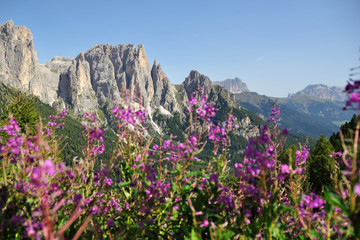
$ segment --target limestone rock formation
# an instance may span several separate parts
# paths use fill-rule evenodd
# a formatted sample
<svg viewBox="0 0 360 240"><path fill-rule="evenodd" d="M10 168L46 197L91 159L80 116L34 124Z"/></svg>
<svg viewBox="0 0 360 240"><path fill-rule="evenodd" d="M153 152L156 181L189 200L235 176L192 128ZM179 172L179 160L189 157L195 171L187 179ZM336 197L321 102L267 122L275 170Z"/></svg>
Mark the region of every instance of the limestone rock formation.
<svg viewBox="0 0 360 240"><path fill-rule="evenodd" d="M44 64L42 65L44 66L51 70L52 72L62 74L60 73L65 73L75 59L72 57L68 57L54 56L51 61L47 62Z"/></svg>
<svg viewBox="0 0 360 240"><path fill-rule="evenodd" d="M29 29L24 26L14 26L12 20L0 26L0 82L7 84L38 96L43 101L52 105L68 106L74 114L82 114L86 112L96 112L103 106L119 99L122 92L128 91L132 95L140 98L145 107L156 109L162 106L164 110L172 112L181 110L176 100L176 90L164 73L160 65L155 62L151 69L142 44L136 48L133 44L112 46L103 44L97 45L85 52L80 53L75 59L71 57L55 57L50 61L44 64L39 65L36 53L33 47L33 37Z"/></svg>
<svg viewBox="0 0 360 240"><path fill-rule="evenodd" d="M162 69L160 64L157 64L156 60L155 59L152 69L151 74L153 82L154 90L154 96L152 101L152 105L155 106L161 106L160 110L164 113L163 109L172 112L176 111L180 111L180 108L178 102L177 104L176 96L176 92L177 92L175 88L170 82L166 75Z"/></svg>
<svg viewBox="0 0 360 240"><path fill-rule="evenodd" d="M0 40L1 38L0 47L0 71L1 79L4 83L11 84L12 86L28 90L30 86L30 82L39 77L40 73L36 65L38 62L36 53L33 47L33 38L30 30L23 26L14 26L13 20L11 20L0 26Z"/></svg>
<svg viewBox="0 0 360 240"><path fill-rule="evenodd" d="M96 45L85 53L84 57L89 64L91 69L90 74L92 81L92 85L100 104L102 104L107 100L116 100L120 97L120 93L129 90L131 95L140 97L145 105L149 105L153 95L153 83L151 77L150 67L145 54L143 45L139 45L138 51L133 44L127 46L123 45L112 46L110 45Z"/></svg>
<svg viewBox="0 0 360 240"><path fill-rule="evenodd" d="M220 85L225 87L228 90L233 93L235 93L248 92L249 90L246 84L247 83L242 82L240 78L237 77L233 79L227 79L223 81L215 81L214 84Z"/></svg>
<svg viewBox="0 0 360 240"><path fill-rule="evenodd" d="M240 128L236 133L242 136L247 140L251 139L249 138L254 138L258 136L259 136L260 132L258 128L254 126L249 117L242 118L239 124Z"/></svg>
<svg viewBox="0 0 360 240"><path fill-rule="evenodd" d="M39 65L36 52L33 47L33 37L31 31L24 26L14 26L12 19L4 24L0 25L0 82L7 84L27 92L32 93L37 96L43 101L47 103L50 103L56 100L56 90L58 81L55 77L44 78L52 74L47 71L43 72Z"/></svg>
<svg viewBox="0 0 360 240"><path fill-rule="evenodd" d="M181 85L180 89L180 93L183 97L183 101L182 104L184 105L188 105L188 102L191 95L192 94L200 90L204 92L207 96L213 96L214 94L214 86L210 79L206 76L202 74L195 70L192 70L189 75Z"/></svg>
<svg viewBox="0 0 360 240"><path fill-rule="evenodd" d="M212 101L217 102L220 96L221 97L226 100L226 105L230 107L238 106L235 101L235 96L224 87L220 86L216 87L208 77L202 74L195 70L192 70L189 75L181 85L179 92L182 96L184 106L188 105L188 100L193 93L200 90L204 92Z"/></svg>
<svg viewBox="0 0 360 240"><path fill-rule="evenodd" d="M132 44L126 45L121 44L114 46L106 44L98 44L85 52L81 52L76 58L68 57L55 57L50 61L44 64L39 64L36 53L33 47L33 37L29 29L23 26L14 26L13 21L0 25L0 82L7 84L37 96L44 102L60 108L66 107L75 115L81 115L87 112L100 112L112 106L113 102L120 100L122 92L127 92L139 98L144 107L148 110L150 122L157 133L161 134L161 130L152 119L152 114L156 112L169 118L173 117L173 112L179 112L183 120L185 115L183 109L188 106L191 94L201 89L216 106L228 108L241 108L236 104L234 94L228 91L225 87L214 85L208 77L193 70L181 85L179 92L173 86L159 64L155 60L151 69L145 53L144 45L140 44L137 48ZM241 135L247 136L251 125L248 121L239 123L244 129Z"/></svg>
<svg viewBox="0 0 360 240"><path fill-rule="evenodd" d="M60 73L60 78L58 92L59 96L63 101L71 106L74 114L82 114L85 112L97 112L98 102L95 93L92 87L91 79L90 74L90 66L88 62L84 59L84 53L80 53L77 58L72 60L70 65L66 68L59 68L58 70Z"/></svg>

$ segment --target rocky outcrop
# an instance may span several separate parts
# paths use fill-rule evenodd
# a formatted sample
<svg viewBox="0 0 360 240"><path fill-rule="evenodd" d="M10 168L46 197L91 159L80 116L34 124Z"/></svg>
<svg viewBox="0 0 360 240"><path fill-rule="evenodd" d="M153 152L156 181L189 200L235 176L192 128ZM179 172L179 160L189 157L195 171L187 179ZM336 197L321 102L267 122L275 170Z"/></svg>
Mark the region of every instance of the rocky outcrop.
<svg viewBox="0 0 360 240"><path fill-rule="evenodd" d="M143 45L139 45L137 50L134 45L131 44L127 46L123 45L112 46L110 45L97 45L86 52L84 56L90 67L91 82L99 102L102 106L107 100L114 101L120 98L120 92L125 92L127 89L131 95L134 96L140 97L144 105L149 105L153 96L153 83L151 77L150 67L145 54Z"/></svg>
<svg viewBox="0 0 360 240"><path fill-rule="evenodd" d="M151 72L152 80L153 80L154 92L154 96L152 101L152 105L155 106L161 106L160 110L164 113L163 109L172 112L176 111L180 111L180 107L176 99L176 92L177 92L175 88L170 82L166 75L163 71L160 64L158 64L155 59Z"/></svg>
<svg viewBox="0 0 360 240"><path fill-rule="evenodd" d="M304 94L308 95L312 97L328 100L343 102L346 101L347 97L345 93L344 94L344 89L340 87L334 87L336 86L330 87L329 86L322 84L317 84L313 85L308 85L307 87L300 91L295 94L289 94L288 97L291 97L295 95L299 95Z"/></svg>
<svg viewBox="0 0 360 240"><path fill-rule="evenodd" d="M71 106L74 114L82 114L86 112L96 112L98 105L98 100L92 87L90 72L90 66L88 62L84 59L84 53L80 53L72 62L67 69L61 70L61 67L59 70L60 74L59 91L58 90L59 96L63 101Z"/></svg>
<svg viewBox="0 0 360 240"><path fill-rule="evenodd" d="M71 92L72 96L62 96L67 102L71 101L71 105L80 112L84 111L78 108L78 104L83 105L84 101L88 101L87 107L93 108L96 104L94 98L101 107L106 103L116 101L121 97L121 93L127 91L133 96L138 97L144 106L155 109L160 106L169 111L178 111L179 109L176 100L176 93L175 89L158 64L154 63L152 70L150 70L150 65L146 56L144 47L141 43L137 48L131 44L129 45L119 45L115 46L107 45L97 45L85 52L80 54L76 59L76 64L72 64L67 74L63 75L64 82L63 86L71 86L71 89L76 90ZM66 90L60 92L66 93L70 91ZM69 83L65 84L67 80Z"/></svg>
<svg viewBox="0 0 360 240"><path fill-rule="evenodd" d="M64 73L66 72L75 59L72 57L65 57L55 56L52 60L44 64L41 64L51 70L54 73L60 73L58 74Z"/></svg>
<svg viewBox="0 0 360 240"><path fill-rule="evenodd" d="M32 82L41 75L37 66L38 62L37 56L33 46L33 37L29 29L23 26L14 26L13 21L11 20L0 26L0 73L2 82L19 88L28 90L30 87L30 82Z"/></svg>
<svg viewBox="0 0 360 240"><path fill-rule="evenodd" d="M182 104L186 106L189 104L189 100L191 95L201 90L205 94L210 97L214 95L214 86L211 80L206 76L202 74L195 70L192 70L189 75L181 85L179 91L182 97Z"/></svg>
<svg viewBox="0 0 360 240"><path fill-rule="evenodd" d="M80 115L86 112L99 112L108 107L121 98L123 92L127 92L131 95L139 98L144 107L148 110L150 123L154 125L155 131L161 134L161 130L152 120L152 113L156 112L167 117L172 117L174 112L180 112L181 117L184 117L183 108L188 106L191 94L200 90L207 95L209 100L215 102L218 107L227 109L236 108L241 109L236 103L233 94L221 86L214 85L208 77L193 70L181 85L178 92L172 84L156 60L151 68L145 53L144 45L140 44L137 48L132 44L126 45L121 44L116 46L100 44L93 47L85 52L81 52L76 58L55 56L51 61L40 65L33 47L33 37L29 29L23 26L14 26L13 21L0 25L0 82L7 84L37 96L44 102L60 108L66 107L75 115ZM238 122L243 128L251 129L249 122ZM240 135L248 136L248 129Z"/></svg>
<svg viewBox="0 0 360 240"><path fill-rule="evenodd" d="M224 87L214 85L212 81L206 76L202 74L195 70L192 70L189 75L181 85L179 91L182 97L183 101L182 103L186 106L188 105L188 102L191 95L196 92L201 91L207 95L208 99L216 103L221 97L226 102L222 103L230 107L238 107L235 101L235 96Z"/></svg>
<svg viewBox="0 0 360 240"><path fill-rule="evenodd" d="M247 140L251 139L249 138L254 138L258 136L259 136L260 131L259 130L251 121L249 117L242 118L239 124L240 128L235 133L243 137Z"/></svg>
<svg viewBox="0 0 360 240"><path fill-rule="evenodd" d="M108 45L97 45L85 52L80 53L75 59L71 57L55 57L47 63L40 65L33 47L33 37L29 29L23 26L14 26L13 21L0 25L0 81L22 90L38 96L42 101L52 105L57 105L63 107L68 106L74 114L80 114L97 111L106 104L119 100L121 93L127 91L133 96L137 96L142 102L145 107L155 109L161 106L166 110L171 112L181 110L176 100L176 90L164 73L160 65L155 62L151 69L142 44L136 48L133 44L112 46Z"/></svg>
<svg viewBox="0 0 360 240"><path fill-rule="evenodd" d="M220 85L225 87L228 90L233 93L235 93L248 92L249 90L246 84L247 83L242 82L240 78L237 77L233 79L227 79L223 81L215 81L214 84Z"/></svg>
<svg viewBox="0 0 360 240"><path fill-rule="evenodd" d="M24 26L14 26L13 20L11 20L0 26L0 82L7 84L27 92L32 93L37 96L43 101L47 103L55 102L56 98L56 93L58 82L58 80L48 71L40 67L38 61L36 52L33 47L33 37L30 30Z"/></svg>

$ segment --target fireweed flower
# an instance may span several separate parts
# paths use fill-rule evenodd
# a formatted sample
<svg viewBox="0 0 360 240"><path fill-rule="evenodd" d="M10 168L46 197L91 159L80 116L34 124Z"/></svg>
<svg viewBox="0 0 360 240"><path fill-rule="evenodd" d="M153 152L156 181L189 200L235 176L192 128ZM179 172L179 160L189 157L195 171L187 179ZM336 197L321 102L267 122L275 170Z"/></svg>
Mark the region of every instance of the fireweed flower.
<svg viewBox="0 0 360 240"><path fill-rule="evenodd" d="M229 116L229 121L216 125L206 121L208 134L201 140L198 132L190 132L184 143L166 140L160 146L154 145L149 149L138 146L141 151L131 152L136 162L124 162L125 168L118 173L112 169L103 169L97 172L90 169L71 170L65 167L64 163L57 165L48 156L38 164L36 156L40 154L35 141L23 140L19 139L21 155L26 153L23 148L33 153L35 159L27 170L30 179L26 181L18 180L14 186L18 192L28 192L35 196L38 186L44 187L44 193L49 196L49 205L52 211L53 206L58 206L56 198L63 198L65 206L54 220L54 227L63 216L73 214L72 207L80 206L79 214L91 214L94 222L101 220L102 224L98 229L99 236L109 233L119 232L118 221L122 223L123 231L140 233L136 237L141 238L140 234L158 234L152 231L155 220L159 229L170 236L188 237L192 227L192 220L188 221L190 210L182 202L190 196L207 208L200 209L195 205L194 213L201 229L211 226L214 231L221 224L238 233L248 229L253 232L253 237L264 238L267 226L262 222L266 213L266 206L284 205L291 208L298 208L299 214L304 220L310 231L314 230L322 234L321 230L326 229L324 200L313 194L305 195L301 189L295 198L288 196L286 184L278 184L281 193L275 191L273 185L291 174L302 173L304 164L309 153L307 149L296 151L295 170L291 166L275 162L278 145L273 142L275 131L264 126L261 130L259 137L250 139L245 158L234 166L236 181L229 180L232 176L225 181L222 174L211 168L203 175L186 175L189 171L180 176L180 188L174 191L174 180L177 175L165 171L163 178L159 178L159 170L153 162L147 160L148 155L158 150L165 154L170 168L181 164L180 160L187 159L197 143L206 142L207 138L220 143L229 130L233 130L233 116ZM285 238L295 239L299 236L304 236L305 231L291 211L280 214L275 226L286 224ZM44 216L40 206L34 206L32 211L35 215L22 226L30 238L42 238L46 234L40 232L46 227L40 219ZM135 124L135 132L140 119L145 119L142 111L114 107L115 117L129 125ZM95 125L95 114L84 117L91 120L86 129L88 133L87 138L93 147L101 148L104 140L103 131ZM204 122L212 114L212 104L206 104L206 97L202 96L201 101L190 98L192 110L202 112ZM339 209L335 211L336 218L343 218L341 224L331 226L330 233L338 231L350 232L345 228L351 224ZM73 187L83 186L85 182L94 182L85 186L90 191L74 191ZM354 194L360 195L360 182L353 186ZM10 141L10 147L18 144L17 136ZM280 112L275 108L273 119L277 121ZM110 177L114 173L118 175L116 185ZM11 222L21 222L17 215L11 218ZM126 183L119 192L119 183ZM0 210L5 205L0 199ZM130 225L126 225L126 220L132 220ZM2 144L7 148L3 137ZM81 219L85 219L86 215L82 215ZM285 130L281 133L286 136Z"/></svg>
<svg viewBox="0 0 360 240"><path fill-rule="evenodd" d="M42 166L34 168L32 171L31 176L31 181L35 186L39 187L42 185L47 183L48 181L48 176L54 176L56 173L56 167L50 159L46 159L42 165Z"/></svg>
<svg viewBox="0 0 360 240"><path fill-rule="evenodd" d="M348 83L345 89L345 94L346 92L349 96L348 100L346 102L344 109L345 110L349 107L355 105L356 109L360 109L360 95L359 91L360 87L360 82L358 79L357 81L353 81L349 82Z"/></svg>
<svg viewBox="0 0 360 240"><path fill-rule="evenodd" d="M210 182L212 182L217 183L218 181L218 175L216 174L212 174L211 176L210 174L209 181Z"/></svg>
<svg viewBox="0 0 360 240"><path fill-rule="evenodd" d="M111 178L109 178L105 177L104 179L104 183L109 186L111 186L112 182L113 182Z"/></svg>
<svg viewBox="0 0 360 240"><path fill-rule="evenodd" d="M24 140L25 136L20 136L22 137L13 137L9 138L7 143L6 145L9 150L9 152L11 152L16 155L19 155L22 148L25 143Z"/></svg>
<svg viewBox="0 0 360 240"><path fill-rule="evenodd" d="M89 151L90 151L92 155L102 154L105 150L104 139L103 131L104 130L100 129L94 116L94 114L89 115L88 113L85 113L84 118L88 123L84 125L83 126L85 130L88 134L87 139L88 137L89 147L90 147Z"/></svg>
<svg viewBox="0 0 360 240"><path fill-rule="evenodd" d="M189 101L190 108L191 108L197 104L197 100L193 95L192 93Z"/></svg>
<svg viewBox="0 0 360 240"><path fill-rule="evenodd" d="M203 222L200 226L200 228L204 227L208 227L209 225L209 223L208 218L205 218Z"/></svg>
<svg viewBox="0 0 360 240"><path fill-rule="evenodd" d="M295 163L296 167L297 165L301 165L305 163L308 157L309 153L309 152L305 147L302 151L298 150L295 153Z"/></svg>
<svg viewBox="0 0 360 240"><path fill-rule="evenodd" d="M276 108L274 107L272 110L270 117L268 118L268 122L274 121L277 122L275 121L279 121L282 119L278 116L280 116L280 107Z"/></svg>
<svg viewBox="0 0 360 240"><path fill-rule="evenodd" d="M49 127L62 128L63 128L65 123L64 120L64 119L66 115L66 109L62 109L64 110L62 112L58 112L54 117L54 115L50 115L48 116L48 120L49 120L46 125ZM46 128L48 135L49 137L51 133L51 130L48 128Z"/></svg>
<svg viewBox="0 0 360 240"><path fill-rule="evenodd" d="M146 110L140 109L136 111L130 106L129 106L126 108L122 108L119 106L116 107L112 109L113 113L113 116L122 121L123 121L124 126L129 125L135 126L144 122L146 117Z"/></svg>
<svg viewBox="0 0 360 240"><path fill-rule="evenodd" d="M284 174L290 174L290 170L288 165L284 164L282 164L280 165L281 171L281 173Z"/></svg>
<svg viewBox="0 0 360 240"><path fill-rule="evenodd" d="M20 128L18 124L17 120L11 117L10 118L10 125L4 125L2 129L3 130L5 131L7 135L15 137L20 133Z"/></svg>
<svg viewBox="0 0 360 240"><path fill-rule="evenodd" d="M195 133L194 135L190 137L189 142L194 148L197 144L197 136Z"/></svg>
<svg viewBox="0 0 360 240"><path fill-rule="evenodd" d="M56 173L56 171L54 167L53 162L49 159L48 159L44 161L43 168L46 174L51 175L49 176L54 176Z"/></svg>
<svg viewBox="0 0 360 240"><path fill-rule="evenodd" d="M356 195L360 196L360 183L356 184L354 187L354 191Z"/></svg>
<svg viewBox="0 0 360 240"><path fill-rule="evenodd" d="M345 92L349 94L354 92L354 91L359 89L360 87L360 81L358 80L359 81L354 81L348 82L348 83L345 88Z"/></svg>
<svg viewBox="0 0 360 240"><path fill-rule="evenodd" d="M320 198L320 196L314 193L310 194L312 195L305 195L304 194L303 199L300 203L300 206L302 210L306 209L307 208L312 209L316 208L320 208L324 206L326 202L326 201Z"/></svg>
<svg viewBox="0 0 360 240"><path fill-rule="evenodd" d="M285 136L289 135L289 130L288 132L287 128L284 128L282 132L283 135Z"/></svg>
<svg viewBox="0 0 360 240"><path fill-rule="evenodd" d="M355 107L357 104L357 108L360 109L360 93L358 92L353 93L351 94L349 99L346 102L346 104L345 109L354 104L355 104Z"/></svg>

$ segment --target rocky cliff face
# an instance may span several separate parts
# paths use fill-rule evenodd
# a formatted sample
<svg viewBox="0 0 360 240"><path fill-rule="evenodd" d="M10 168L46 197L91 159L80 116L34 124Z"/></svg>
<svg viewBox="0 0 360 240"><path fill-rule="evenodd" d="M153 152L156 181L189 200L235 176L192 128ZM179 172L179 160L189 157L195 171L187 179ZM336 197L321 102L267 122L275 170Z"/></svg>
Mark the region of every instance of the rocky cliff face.
<svg viewBox="0 0 360 240"><path fill-rule="evenodd" d="M69 106L74 114L82 114L86 112L96 112L104 105L120 99L120 93L127 91L131 94L140 98L145 107L156 108L161 106L168 111L179 111L179 105L176 100L176 90L162 70L160 65L155 62L151 69L142 43L137 48L133 45L97 45L85 52L80 53L75 59L71 57L54 57L50 62L40 65L33 47L33 37L29 29L23 26L14 26L13 21L0 25L0 81L38 96L43 101L51 105L57 105L61 107Z"/></svg>
<svg viewBox="0 0 360 240"><path fill-rule="evenodd" d="M322 84L317 84L313 85L310 85L295 94L289 94L288 98L294 96L292 95L306 94L312 97L314 97L326 100L338 101L342 102L346 101L347 97L345 93L344 94L344 89L340 87L330 87L326 85Z"/></svg>
<svg viewBox="0 0 360 240"><path fill-rule="evenodd" d="M27 92L30 92L37 96L43 101L48 103L56 101L56 90L58 83L57 79L51 77L47 78L50 73L39 66L36 52L33 47L33 37L31 31L24 26L14 26L13 20L11 20L0 26L0 82L10 85Z"/></svg>
<svg viewBox="0 0 360 240"><path fill-rule="evenodd" d="M170 82L170 81L166 76L161 67L159 63L158 65L155 59L152 69L151 74L153 80L154 90L154 96L152 102L153 106L162 106L167 110L171 112L176 111L180 111L180 107L179 104L176 99L176 94L177 92L175 88Z"/></svg>
<svg viewBox="0 0 360 240"><path fill-rule="evenodd" d="M0 46L0 72L3 83L10 83L16 87L28 90L30 87L30 82L32 82L38 78L40 74L37 65L38 62L36 53L33 47L33 38L30 30L23 26L14 26L13 21L11 20L0 26L0 37L1 41Z"/></svg>
<svg viewBox="0 0 360 240"><path fill-rule="evenodd" d="M182 97L183 101L182 103L187 107L189 99L191 94L200 90L204 92L208 97L209 100L216 102L218 102L220 97L224 99L225 101L223 104L230 107L238 107L235 101L235 95L233 94L224 87L214 85L212 81L206 76L202 74L195 70L192 70L189 75L181 85L179 91Z"/></svg>
<svg viewBox="0 0 360 240"><path fill-rule="evenodd" d="M189 75L181 85L179 91L182 97L182 103L185 107L189 105L189 101L191 94L200 90L201 90L208 96L213 96L214 94L214 86L210 79L206 76L202 74L201 75L198 71L192 70Z"/></svg>
<svg viewBox="0 0 360 240"><path fill-rule="evenodd" d="M118 100L121 92L128 91L132 96L136 96L140 98L145 107L149 107L156 108L160 106L169 111L178 111L175 95L175 89L161 69L160 65L154 64L152 71L146 56L144 46L140 44L137 49L133 44L112 46L110 45L97 45L90 49L84 53L80 53L75 59L53 59L50 63L44 64L52 69L56 69L60 72L59 93L60 97L67 103L73 107L75 113L83 113L87 111L92 110L98 106L103 106L108 103Z"/></svg>
<svg viewBox="0 0 360 240"><path fill-rule="evenodd" d="M151 68L146 56L144 47L141 43L137 49L133 44L125 45L120 44L115 46L101 44L79 54L76 58L68 57L54 57L51 61L40 65L33 47L33 37L29 29L23 26L14 26L13 21L0 25L0 82L7 84L37 96L44 102L60 108L66 108L76 115L80 115L86 112L99 112L121 98L121 93L127 91L132 95L140 98L144 106L148 109L150 123L154 124L154 128L157 132L161 133L161 129L156 130L158 126L152 122L152 113L157 112L168 117L173 117L173 112L178 112L184 117L183 109L187 107L190 95L200 89L209 96L209 100L215 102L219 108L225 109L224 114L232 108L240 109L235 100L234 95L223 87L214 85L208 77L192 70L181 86L178 92L172 84L156 60ZM247 138L256 134L251 126L249 118L239 119L239 124L246 129L239 134Z"/></svg>
<svg viewBox="0 0 360 240"><path fill-rule="evenodd" d="M249 92L249 90L246 84L240 80L241 79L237 77L233 79L227 79L223 81L215 81L214 84L220 85L225 87L228 90L233 93Z"/></svg>

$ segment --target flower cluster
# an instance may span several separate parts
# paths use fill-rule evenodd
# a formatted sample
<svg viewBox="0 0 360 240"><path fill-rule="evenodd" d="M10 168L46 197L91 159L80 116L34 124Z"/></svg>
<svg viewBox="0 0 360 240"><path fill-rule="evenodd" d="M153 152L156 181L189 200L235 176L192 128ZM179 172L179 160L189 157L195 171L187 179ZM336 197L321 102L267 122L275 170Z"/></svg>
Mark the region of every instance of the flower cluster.
<svg viewBox="0 0 360 240"><path fill-rule="evenodd" d="M359 91L360 87L360 80L356 80L358 81L352 81L347 84L345 89L345 93L347 93L349 97L344 108L344 110L349 108L351 106L355 107L354 108L359 110L360 108L360 95Z"/></svg>
<svg viewBox="0 0 360 240"><path fill-rule="evenodd" d="M275 105L269 118L270 126L262 125L259 136L249 139L242 159L229 158L230 137L237 133L237 119L230 113L220 122L213 123L216 110L213 103L208 103L205 95L201 93L189 97L188 124L185 141L179 141L174 137L163 139L152 139L146 136L144 124L147 119L144 108L128 99L112 110L116 122L118 140L111 158L100 161L97 156L104 151L105 136L94 114L84 114L84 128L87 145L83 147L85 156L75 159L72 166L66 166L58 155L54 133L46 128L61 126L66 112L51 117L48 124L31 136L21 132L16 120L12 118L0 129L0 159L2 167L0 174L0 237L11 239L21 236L37 239L93 238L100 239L188 239L265 239L343 239L359 237L358 220L360 197L360 175L356 148L330 154L338 161L343 162L336 179L341 179L334 189L325 189L320 195L310 192L304 175L308 174L307 163L309 148L301 147L290 154L286 162L281 156L288 131L279 129L280 108ZM202 151L212 151L211 159L203 159ZM357 91L357 86L350 91Z"/></svg>
<svg viewBox="0 0 360 240"><path fill-rule="evenodd" d="M200 100L197 99L194 95L195 94L191 94L189 101L190 108L189 106L188 110L189 114L191 112L195 109L195 111L198 115L198 119L204 119L208 121L210 121L210 118L215 116L215 108L212 106L215 104L211 103L207 103L207 97L204 93L200 98Z"/></svg>
<svg viewBox="0 0 360 240"><path fill-rule="evenodd" d="M105 151L104 138L103 131L104 130L100 129L94 114L90 114L86 113L84 116L84 120L86 120L88 124L84 125L83 124L86 134L87 132L88 144L87 151L91 151L92 156L93 155L101 154Z"/></svg>

